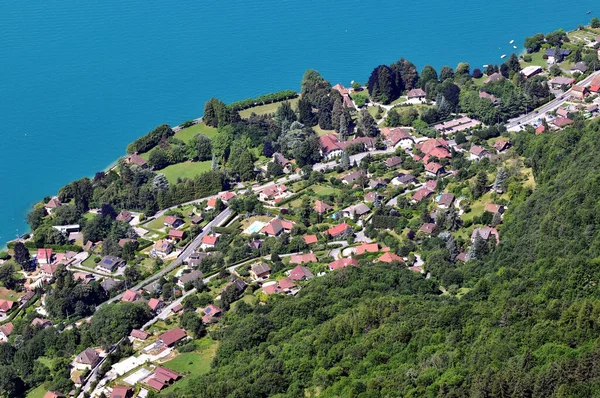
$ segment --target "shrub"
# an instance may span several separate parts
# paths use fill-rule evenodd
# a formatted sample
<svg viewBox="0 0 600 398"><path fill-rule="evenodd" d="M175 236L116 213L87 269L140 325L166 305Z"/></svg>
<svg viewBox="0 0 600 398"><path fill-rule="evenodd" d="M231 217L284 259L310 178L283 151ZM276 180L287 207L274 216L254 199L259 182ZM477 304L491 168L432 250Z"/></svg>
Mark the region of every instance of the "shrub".
<svg viewBox="0 0 600 398"><path fill-rule="evenodd" d="M526 54L523 56L523 60L526 62L531 62L532 60L532 56L530 54Z"/></svg>
<svg viewBox="0 0 600 398"><path fill-rule="evenodd" d="M93 260L95 264L99 263L101 260L101 258L97 256L96 257L95 256Z"/></svg>

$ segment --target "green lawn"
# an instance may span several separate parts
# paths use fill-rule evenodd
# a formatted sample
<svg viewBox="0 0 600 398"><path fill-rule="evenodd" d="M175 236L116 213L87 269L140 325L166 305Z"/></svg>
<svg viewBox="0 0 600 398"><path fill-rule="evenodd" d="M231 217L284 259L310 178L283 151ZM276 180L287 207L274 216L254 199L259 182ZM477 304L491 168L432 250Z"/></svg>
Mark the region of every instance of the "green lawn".
<svg viewBox="0 0 600 398"><path fill-rule="evenodd" d="M246 118L250 117L252 113L259 115L266 114L275 113L282 101L269 104L257 106L240 111L239 113L241 118ZM295 98L287 101L291 102L290 103L294 110L297 106L299 98Z"/></svg>
<svg viewBox="0 0 600 398"><path fill-rule="evenodd" d="M391 101L391 105L394 105L403 103L407 101L407 97L403 96L400 97L392 102Z"/></svg>
<svg viewBox="0 0 600 398"><path fill-rule="evenodd" d="M171 165L161 170L155 172L165 174L169 182L173 184L176 183L178 178L192 178L202 173L210 170L212 162L210 161L198 162L194 162L188 161Z"/></svg>
<svg viewBox="0 0 600 398"><path fill-rule="evenodd" d="M160 229L164 227L164 220L166 216L162 216L153 220L149 223L145 225L147 227L155 230Z"/></svg>
<svg viewBox="0 0 600 398"><path fill-rule="evenodd" d="M83 261L81 265L84 267L86 267L92 269L96 267L96 263L94 262L94 258L97 257L96 255L92 254L87 259Z"/></svg>
<svg viewBox="0 0 600 398"><path fill-rule="evenodd" d="M313 130L320 136L328 134L335 134L335 130L324 130L322 129L317 125L313 127Z"/></svg>
<svg viewBox="0 0 600 398"><path fill-rule="evenodd" d="M319 185L315 185L311 187L315 193L315 194L320 195L329 195L334 194L338 192L338 189L328 186Z"/></svg>
<svg viewBox="0 0 600 398"><path fill-rule="evenodd" d="M546 60L542 58L545 53L545 49L535 53L529 54L532 58L532 62L526 62L522 60L521 61L521 66L524 67L534 65L540 66L544 69L547 69L547 60Z"/></svg>
<svg viewBox="0 0 600 398"><path fill-rule="evenodd" d="M159 395L165 395L176 391L181 388L185 389L191 378L200 375L207 373L210 369L211 363L216 353L217 346L217 342L206 337L196 342L198 348L195 352L185 353L181 354L175 358L163 364L166 367L186 376L181 381L177 382L172 386L162 391Z"/></svg>
<svg viewBox="0 0 600 398"><path fill-rule="evenodd" d="M31 390L27 393L26 398L43 398L47 391L42 384L36 388L32 390Z"/></svg>
<svg viewBox="0 0 600 398"><path fill-rule="evenodd" d="M25 293L18 293L15 291L7 289L4 287L0 287L0 299L12 301L16 301Z"/></svg>
<svg viewBox="0 0 600 398"><path fill-rule="evenodd" d="M199 133L201 133L212 139L217 133L217 129L213 127L208 126L204 123L200 123L187 128L183 129L175 134L175 138L179 139L187 143L192 137Z"/></svg>

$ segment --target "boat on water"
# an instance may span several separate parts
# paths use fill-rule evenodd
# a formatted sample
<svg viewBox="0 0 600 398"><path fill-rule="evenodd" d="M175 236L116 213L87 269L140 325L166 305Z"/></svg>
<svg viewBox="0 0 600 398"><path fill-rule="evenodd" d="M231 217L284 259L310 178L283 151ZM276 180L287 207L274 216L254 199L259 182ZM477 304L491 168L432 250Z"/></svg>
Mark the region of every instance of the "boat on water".
<svg viewBox="0 0 600 398"><path fill-rule="evenodd" d="M508 55L504 54L502 56L501 54L501 59L503 59Z"/></svg>
<svg viewBox="0 0 600 398"><path fill-rule="evenodd" d="M518 46L514 46L513 44L513 48L516 49L517 47Z"/></svg>
<svg viewBox="0 0 600 398"><path fill-rule="evenodd" d="M591 12L592 11L587 11L586 14L590 14Z"/></svg>
<svg viewBox="0 0 600 398"><path fill-rule="evenodd" d="M509 44L513 44L514 43L514 39L510 41Z"/></svg>
<svg viewBox="0 0 600 398"><path fill-rule="evenodd" d="M482 66L484 67L485 68L486 68L490 65L486 64Z"/></svg>

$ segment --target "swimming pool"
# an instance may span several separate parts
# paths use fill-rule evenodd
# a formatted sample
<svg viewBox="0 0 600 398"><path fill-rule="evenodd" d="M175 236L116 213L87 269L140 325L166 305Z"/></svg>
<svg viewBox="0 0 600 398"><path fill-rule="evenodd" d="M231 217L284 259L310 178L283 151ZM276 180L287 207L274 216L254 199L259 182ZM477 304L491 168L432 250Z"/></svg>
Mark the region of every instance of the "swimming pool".
<svg viewBox="0 0 600 398"><path fill-rule="evenodd" d="M251 225L244 230L244 234L250 235L254 233L259 233L266 224L264 222L258 221L254 221Z"/></svg>

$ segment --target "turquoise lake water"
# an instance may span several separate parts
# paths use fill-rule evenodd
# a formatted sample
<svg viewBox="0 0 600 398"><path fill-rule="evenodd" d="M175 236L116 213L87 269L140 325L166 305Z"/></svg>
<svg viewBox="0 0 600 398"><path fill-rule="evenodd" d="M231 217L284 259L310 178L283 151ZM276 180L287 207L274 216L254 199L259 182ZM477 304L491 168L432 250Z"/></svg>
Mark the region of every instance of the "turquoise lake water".
<svg viewBox="0 0 600 398"><path fill-rule="evenodd" d="M2 125L0 151L0 243L27 231L25 215L32 204L73 180L102 170L125 151L126 144L163 122L174 124L201 116L204 102L212 96L228 102L283 89L298 89L303 72L310 68L317 69L334 84L338 82L348 85L351 80L366 81L372 69L382 63L389 64L403 57L417 64L419 70L426 64L455 66L460 61L469 61L473 67L500 62L500 55L516 51L508 44L511 39L520 47L525 36L558 28L571 29L588 22L594 14L594 0L583 0L567 7L557 0L544 0L489 2L460 1L339 1L313 2L289 0L251 2L236 0L225 1L155 0L101 1L48 0L24 2L0 2L0 121Z"/></svg>

